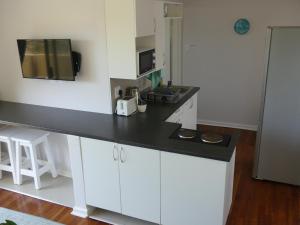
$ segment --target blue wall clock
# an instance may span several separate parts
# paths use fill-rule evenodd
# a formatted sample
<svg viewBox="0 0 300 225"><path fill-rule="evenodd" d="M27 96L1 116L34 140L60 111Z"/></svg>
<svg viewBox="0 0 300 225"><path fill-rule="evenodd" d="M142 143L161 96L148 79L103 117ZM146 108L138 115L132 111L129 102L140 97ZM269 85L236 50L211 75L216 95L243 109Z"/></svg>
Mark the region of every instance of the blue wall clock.
<svg viewBox="0 0 300 225"><path fill-rule="evenodd" d="M234 29L237 34L243 35L249 32L250 28L250 21L249 23L248 19L243 18L238 20L237 20L235 24L234 25Z"/></svg>

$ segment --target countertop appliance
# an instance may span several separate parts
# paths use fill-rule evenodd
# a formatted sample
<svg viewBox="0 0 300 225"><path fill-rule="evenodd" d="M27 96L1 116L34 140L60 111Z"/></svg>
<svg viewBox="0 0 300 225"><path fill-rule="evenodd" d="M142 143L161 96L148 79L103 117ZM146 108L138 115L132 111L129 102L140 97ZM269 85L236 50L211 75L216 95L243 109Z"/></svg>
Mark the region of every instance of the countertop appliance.
<svg viewBox="0 0 300 225"><path fill-rule="evenodd" d="M209 133L203 133L201 136L201 140L206 143L211 144L217 144L223 142L223 139L224 141L223 135L217 134L218 133L213 133L207 132Z"/></svg>
<svg viewBox="0 0 300 225"><path fill-rule="evenodd" d="M116 115L129 116L135 112L136 112L137 108L136 99L135 97L126 97L122 99L119 99L117 102L116 112L118 114Z"/></svg>
<svg viewBox="0 0 300 225"><path fill-rule="evenodd" d="M264 93L262 101L261 113L259 125L259 129L257 135L257 144L254 171L254 177L258 179L268 180L296 185L300 185L300 178L299 174L300 170L300 140L299 136L300 132L300 56L300 27L271 27L269 30L270 43L267 54L269 56L267 66Z"/></svg>
<svg viewBox="0 0 300 225"><path fill-rule="evenodd" d="M129 87L127 88L126 89L126 93L125 91L126 96L130 96L135 97L138 92L139 94L139 88L137 87Z"/></svg>
<svg viewBox="0 0 300 225"><path fill-rule="evenodd" d="M128 96L135 97L136 99L136 104L138 105L140 97L140 95L139 88L137 87L130 87L126 88L126 96L130 97Z"/></svg>
<svg viewBox="0 0 300 225"><path fill-rule="evenodd" d="M145 75L155 70L156 64L155 48L151 49L142 49L137 51L137 69L138 77Z"/></svg>
<svg viewBox="0 0 300 225"><path fill-rule="evenodd" d="M206 144L228 147L229 144L231 139L231 135L219 135L221 134L203 132L199 130L194 130L179 128L181 129L176 130L170 137L172 139L180 140Z"/></svg>

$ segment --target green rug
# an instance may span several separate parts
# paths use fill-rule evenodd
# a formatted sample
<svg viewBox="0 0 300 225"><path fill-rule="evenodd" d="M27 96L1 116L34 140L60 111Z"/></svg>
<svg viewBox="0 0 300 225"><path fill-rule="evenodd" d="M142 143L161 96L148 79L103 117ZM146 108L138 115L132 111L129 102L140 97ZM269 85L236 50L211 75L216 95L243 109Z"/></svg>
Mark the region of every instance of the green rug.
<svg viewBox="0 0 300 225"><path fill-rule="evenodd" d="M43 218L30 215L7 209L3 208L0 207L0 224L5 222L5 220L9 220L14 222L18 225L62 225L62 224L50 221L51 220L43 219Z"/></svg>

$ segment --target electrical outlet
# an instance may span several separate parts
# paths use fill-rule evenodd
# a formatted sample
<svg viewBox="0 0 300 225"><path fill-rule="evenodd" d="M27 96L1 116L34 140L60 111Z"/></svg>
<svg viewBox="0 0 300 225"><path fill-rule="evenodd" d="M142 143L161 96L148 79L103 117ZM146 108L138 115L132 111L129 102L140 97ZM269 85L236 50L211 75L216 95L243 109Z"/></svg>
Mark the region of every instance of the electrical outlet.
<svg viewBox="0 0 300 225"><path fill-rule="evenodd" d="M118 86L114 88L114 93L115 99L118 99L120 97L119 93L121 89L121 86Z"/></svg>

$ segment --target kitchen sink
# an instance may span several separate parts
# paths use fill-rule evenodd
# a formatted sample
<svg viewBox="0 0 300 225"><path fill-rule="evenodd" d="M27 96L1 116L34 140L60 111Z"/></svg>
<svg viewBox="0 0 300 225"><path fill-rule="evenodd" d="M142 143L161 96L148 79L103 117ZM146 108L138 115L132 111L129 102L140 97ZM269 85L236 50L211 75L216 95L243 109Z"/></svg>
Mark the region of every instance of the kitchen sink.
<svg viewBox="0 0 300 225"><path fill-rule="evenodd" d="M174 90L175 92L179 91L179 94L184 95L189 92L192 88L191 87L177 86L171 86L170 88Z"/></svg>
<svg viewBox="0 0 300 225"><path fill-rule="evenodd" d="M160 86L153 90L149 90L143 93L142 94L142 98L147 101L153 102L157 102L172 103L174 104L180 101L192 88L193 87L179 86Z"/></svg>
<svg viewBox="0 0 300 225"><path fill-rule="evenodd" d="M162 86L157 88L160 89L158 88L167 89L174 92L178 92L179 91L180 93L184 93L191 89L190 87L180 86L168 86L170 87L166 86Z"/></svg>

